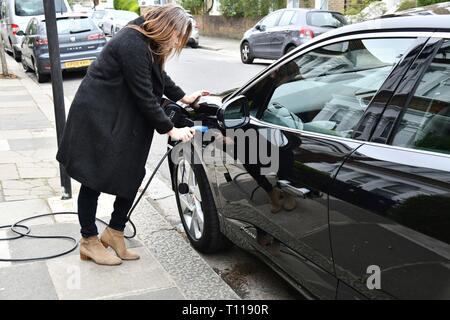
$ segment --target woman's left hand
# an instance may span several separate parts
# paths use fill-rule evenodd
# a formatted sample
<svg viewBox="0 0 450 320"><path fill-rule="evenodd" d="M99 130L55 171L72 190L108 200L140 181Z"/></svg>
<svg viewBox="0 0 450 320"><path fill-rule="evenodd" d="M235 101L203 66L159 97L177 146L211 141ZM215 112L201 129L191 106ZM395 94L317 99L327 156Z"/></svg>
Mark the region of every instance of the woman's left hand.
<svg viewBox="0 0 450 320"><path fill-rule="evenodd" d="M182 102L194 108L198 108L199 107L198 102L199 98L203 97L201 96L206 96L210 95L210 92L205 90L201 90L195 92L190 95L187 95L182 98L181 101Z"/></svg>

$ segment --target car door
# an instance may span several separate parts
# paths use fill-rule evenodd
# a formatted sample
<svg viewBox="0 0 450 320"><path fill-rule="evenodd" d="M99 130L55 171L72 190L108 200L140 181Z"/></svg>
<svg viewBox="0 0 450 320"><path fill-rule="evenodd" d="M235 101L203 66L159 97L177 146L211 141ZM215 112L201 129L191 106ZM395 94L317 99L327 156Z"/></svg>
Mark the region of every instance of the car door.
<svg viewBox="0 0 450 320"><path fill-rule="evenodd" d="M22 54L22 58L25 62L27 65L32 66L31 57L33 46L33 40L30 40L33 38L31 34L32 30L32 26L34 22L34 19L31 19L27 26L25 30L25 34L21 47Z"/></svg>
<svg viewBox="0 0 450 320"><path fill-rule="evenodd" d="M278 11L271 14L265 18L258 24L259 28L255 30L251 37L251 46L255 56L261 58L272 58L271 53L271 35L281 16L282 11Z"/></svg>
<svg viewBox="0 0 450 320"><path fill-rule="evenodd" d="M336 272L340 282L338 297L347 299L360 298L361 294L369 298L434 299L450 299L450 72L450 35L447 39L431 38L410 69L382 114L370 142L361 146L347 159L337 175L330 201L331 236Z"/></svg>
<svg viewBox="0 0 450 320"><path fill-rule="evenodd" d="M239 145L239 140L244 140L247 152L244 157L235 154L229 158L241 160L235 163L216 164L217 185L224 217L236 225L243 238L247 237L251 247L260 252L273 263L284 270L313 296L328 299L335 298L337 283L335 274L332 249L330 243L328 201L334 179L344 160L361 147L365 142L356 139L364 135L355 129L364 127L363 132L371 132L375 123L371 117L364 117L369 104L387 102L387 97L380 92L385 83L392 83L397 76L396 71L412 60L408 56L418 44L418 40L413 36L402 38L373 34L353 36L351 40L335 39L316 44L286 61L281 61L268 70L253 83L237 92L248 97L252 121L242 132L226 133L235 135L227 143ZM264 145L270 145L270 161L264 160L261 150ZM254 143L241 137L245 134L251 136L253 131L258 138ZM258 161L252 163L251 154L257 154ZM283 205L281 209L274 212L277 202Z"/></svg>
<svg viewBox="0 0 450 320"><path fill-rule="evenodd" d="M278 23L272 30L270 34L270 55L275 59L279 58L284 54L284 50L290 38L292 26L296 11L292 10L284 10L280 19Z"/></svg>

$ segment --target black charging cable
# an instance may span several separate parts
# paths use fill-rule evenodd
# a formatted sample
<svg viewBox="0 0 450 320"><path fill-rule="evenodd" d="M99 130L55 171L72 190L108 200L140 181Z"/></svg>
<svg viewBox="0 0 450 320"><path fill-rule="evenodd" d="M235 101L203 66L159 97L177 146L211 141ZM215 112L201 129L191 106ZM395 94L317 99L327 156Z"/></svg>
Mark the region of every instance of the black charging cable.
<svg viewBox="0 0 450 320"><path fill-rule="evenodd" d="M44 214L23 219L11 225L0 226L0 230L9 228L16 236L5 238L0 238L0 241L10 241L19 239L25 237L36 239L55 239L59 240L70 241L73 243L71 248L63 252L53 255L38 257L14 259L0 258L0 262L20 262L44 260L60 257L65 255L75 250L78 246L78 240L69 236L42 236L30 234L31 228L23 224L28 221L44 217L64 215L79 215L75 212L55 212L57 213ZM164 161L171 152L172 150L179 142L175 142L173 146L169 146L169 150L165 154L157 165L140 195L133 205L128 214L127 219L133 230L132 236L125 236L126 239L130 239L135 237L137 232L136 227L131 218L133 212L142 199L150 184L156 174ZM95 220L107 226L109 224L98 218Z"/></svg>

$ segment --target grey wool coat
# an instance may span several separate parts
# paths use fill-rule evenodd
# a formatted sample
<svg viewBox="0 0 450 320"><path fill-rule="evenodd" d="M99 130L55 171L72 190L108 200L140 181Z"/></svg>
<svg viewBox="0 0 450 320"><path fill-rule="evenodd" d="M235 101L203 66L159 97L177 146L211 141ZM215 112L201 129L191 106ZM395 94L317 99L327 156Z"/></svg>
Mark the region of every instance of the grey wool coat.
<svg viewBox="0 0 450 320"><path fill-rule="evenodd" d="M132 28L125 28L109 41L96 61L92 63L76 94L70 109L66 125L56 158L65 168L70 177L94 190L130 199L134 198L145 175L145 165L155 130L163 135L172 129L173 125L160 105L163 94L173 101L179 101L185 94L160 67L157 56L151 53L148 42L142 34ZM144 23L141 17L131 22L135 24Z"/></svg>

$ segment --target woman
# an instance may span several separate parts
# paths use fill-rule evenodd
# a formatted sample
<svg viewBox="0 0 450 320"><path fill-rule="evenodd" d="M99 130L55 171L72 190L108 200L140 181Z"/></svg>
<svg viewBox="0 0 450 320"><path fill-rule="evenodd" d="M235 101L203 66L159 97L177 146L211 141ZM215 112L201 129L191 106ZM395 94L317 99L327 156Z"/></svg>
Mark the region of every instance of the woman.
<svg viewBox="0 0 450 320"><path fill-rule="evenodd" d="M132 205L138 189L145 175L145 164L149 152L154 130L161 134L167 134L174 140L190 141L196 132L191 128L175 128L161 107L160 102L163 94L172 100L190 104L205 92L198 92L187 96L170 78L163 69L167 60L173 53L180 53L187 42L192 28L190 18L180 6L166 5L149 10L144 16L136 19L109 41L98 58L89 68L86 76L78 90L71 107L63 137L58 150L57 159L65 168L70 176L82 184L78 199L78 213L82 237L80 241L80 259L91 260L102 265L119 265L124 260L137 260L139 256L126 248L123 233L127 219L127 214ZM95 221L98 198L101 192L116 195L113 211L109 225L99 239ZM111 254L105 249L109 246L113 248L117 256Z"/></svg>

